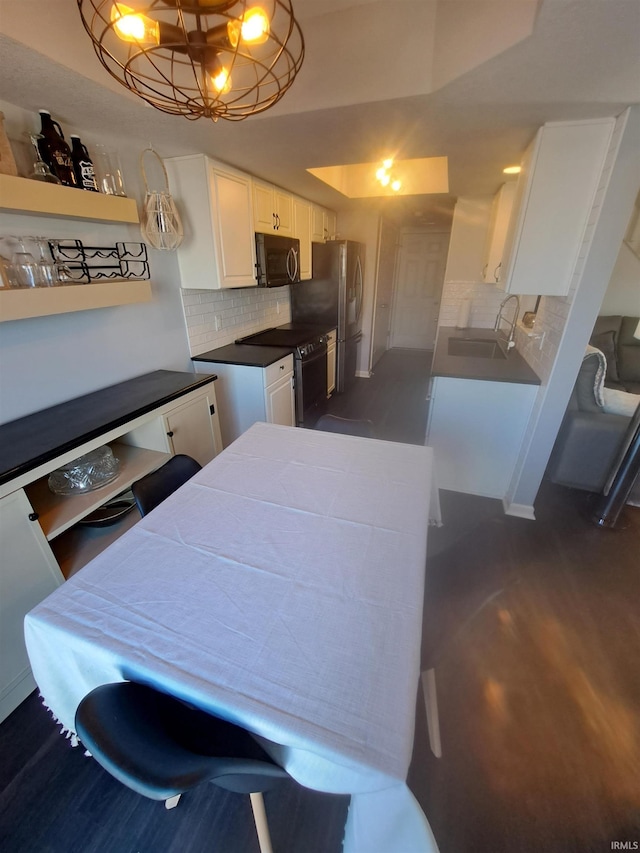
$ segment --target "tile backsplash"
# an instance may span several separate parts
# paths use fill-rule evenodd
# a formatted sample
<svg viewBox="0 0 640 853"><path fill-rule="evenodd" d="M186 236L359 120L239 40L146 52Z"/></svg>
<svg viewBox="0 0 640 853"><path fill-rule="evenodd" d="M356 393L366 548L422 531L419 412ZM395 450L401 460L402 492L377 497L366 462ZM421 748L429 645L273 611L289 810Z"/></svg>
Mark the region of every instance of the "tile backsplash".
<svg viewBox="0 0 640 853"><path fill-rule="evenodd" d="M248 288L225 290L181 290L182 299L191 356L232 343L239 338L270 327L290 322L291 318L290 299L290 286L278 288Z"/></svg>

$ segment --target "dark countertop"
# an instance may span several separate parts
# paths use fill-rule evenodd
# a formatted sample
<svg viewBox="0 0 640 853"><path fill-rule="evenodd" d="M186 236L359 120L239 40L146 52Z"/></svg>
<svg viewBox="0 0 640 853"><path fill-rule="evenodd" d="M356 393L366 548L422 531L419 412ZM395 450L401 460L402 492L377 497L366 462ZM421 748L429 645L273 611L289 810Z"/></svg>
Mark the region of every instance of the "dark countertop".
<svg viewBox="0 0 640 853"><path fill-rule="evenodd" d="M264 368L270 365L293 352L293 348L265 346L236 344L230 344L192 357L191 361L252 366Z"/></svg>
<svg viewBox="0 0 640 853"><path fill-rule="evenodd" d="M157 370L73 399L0 426L0 484L19 476L121 425L216 379L214 374L203 375L163 370Z"/></svg>
<svg viewBox="0 0 640 853"><path fill-rule="evenodd" d="M434 354L431 372L433 376L525 384L540 385L540 379L516 349L512 348L505 359L496 359L448 355L448 341L452 338L476 338L486 340L504 340L504 336L490 329L482 328L459 329L455 327L439 327L436 348Z"/></svg>

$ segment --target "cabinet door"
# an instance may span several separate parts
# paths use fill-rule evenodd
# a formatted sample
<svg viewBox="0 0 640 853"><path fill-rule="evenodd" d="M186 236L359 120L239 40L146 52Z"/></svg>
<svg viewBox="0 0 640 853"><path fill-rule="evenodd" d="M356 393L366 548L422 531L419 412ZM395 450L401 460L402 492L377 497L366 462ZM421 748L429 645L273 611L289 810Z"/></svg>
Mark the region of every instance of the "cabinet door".
<svg viewBox="0 0 640 853"><path fill-rule="evenodd" d="M485 262L483 270L483 281L497 283L503 279L503 254L515 196L516 182L504 183L494 198L492 208L491 217L485 254Z"/></svg>
<svg viewBox="0 0 640 853"><path fill-rule="evenodd" d="M257 286L255 271L256 262L254 228L253 223L251 182L249 178L240 174L225 172L213 167L211 171L216 208L215 219L217 239L217 263L219 278L219 288Z"/></svg>
<svg viewBox="0 0 640 853"><path fill-rule="evenodd" d="M326 209L324 219L324 230L325 240L333 240L336 238L337 224L337 218L335 212Z"/></svg>
<svg viewBox="0 0 640 853"><path fill-rule="evenodd" d="M272 233L276 228L276 214L272 186L253 181L252 185L254 220L255 231L261 233Z"/></svg>
<svg viewBox="0 0 640 853"><path fill-rule="evenodd" d="M293 221L293 201L292 196L276 188L274 190L274 199L276 218L276 230L279 235L286 236L292 236L294 228Z"/></svg>
<svg viewBox="0 0 640 853"><path fill-rule="evenodd" d="M29 516L33 511L24 491L20 490L0 499L0 541L2 545L2 567L0 577L0 720L4 719L35 687L24 642L23 621L27 612L63 583L63 577L37 520L30 520Z"/></svg>
<svg viewBox="0 0 640 853"><path fill-rule="evenodd" d="M295 413L295 403L293 381L293 375L289 374L278 381L268 386L265 390L266 420L270 423L292 426L296 426Z"/></svg>
<svg viewBox="0 0 640 853"><path fill-rule="evenodd" d="M318 206L314 205L312 209L312 232L311 236L313 242L325 242L325 210Z"/></svg>
<svg viewBox="0 0 640 853"><path fill-rule="evenodd" d="M504 254L504 290L515 294L548 295L566 295L569 290L591 213L614 126L614 119L552 123L541 128L526 153L518 180L514 209Z"/></svg>
<svg viewBox="0 0 640 853"><path fill-rule="evenodd" d="M194 458L203 466L216 456L216 444L212 418L215 414L215 404L210 403L209 397L203 396L176 408L165 416L167 431L174 454L185 454ZM214 406L214 413L209 409Z"/></svg>
<svg viewBox="0 0 640 853"><path fill-rule="evenodd" d="M294 228L294 232L293 236L299 239L300 243L300 276L301 280L307 280L311 279L311 205L307 202L300 199L294 199L293 204Z"/></svg>
<svg viewBox="0 0 640 853"><path fill-rule="evenodd" d="M327 354L327 397L329 397L334 390L336 385L336 346L335 343L328 347Z"/></svg>

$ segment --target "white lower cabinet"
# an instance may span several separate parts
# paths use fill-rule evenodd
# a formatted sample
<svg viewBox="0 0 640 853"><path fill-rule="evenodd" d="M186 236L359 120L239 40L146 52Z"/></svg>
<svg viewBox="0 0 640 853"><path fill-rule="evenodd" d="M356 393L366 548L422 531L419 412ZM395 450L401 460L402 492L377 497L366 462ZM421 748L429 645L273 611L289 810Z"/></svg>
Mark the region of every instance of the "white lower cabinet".
<svg viewBox="0 0 640 853"><path fill-rule="evenodd" d="M294 387L293 356L289 355L266 367L242 364L230 364L203 362L195 362L197 373L213 373L217 374L216 393L220 407L220 422L223 446L227 446L254 424L259 421L290 426L296 426Z"/></svg>
<svg viewBox="0 0 640 853"><path fill-rule="evenodd" d="M431 388L426 443L434 449L434 459L438 488L501 499L506 496L538 389L537 385L522 384L443 377L433 377Z"/></svg>
<svg viewBox="0 0 640 853"><path fill-rule="evenodd" d="M135 508L112 525L97 527L82 523L88 515L128 489L131 483L160 466L175 453L187 453L204 465L222 449L214 383L209 383L99 436L0 486L0 538L2 558L0 569L0 722L35 688L23 638L23 619L28 611L131 527L140 517ZM119 462L118 478L97 490L71 496L55 495L48 487L48 475L63 465L105 444L110 446Z"/></svg>
<svg viewBox="0 0 640 853"><path fill-rule="evenodd" d="M327 342L327 398L331 395L335 389L336 385L336 350L337 332L335 328L327 334L328 341Z"/></svg>
<svg viewBox="0 0 640 853"><path fill-rule="evenodd" d="M27 697L35 687L23 638L23 622L25 614L65 581L37 520L32 518L34 512L23 490L19 490L0 499L0 541L2 545L2 570L0 574L0 721L4 718Z"/></svg>

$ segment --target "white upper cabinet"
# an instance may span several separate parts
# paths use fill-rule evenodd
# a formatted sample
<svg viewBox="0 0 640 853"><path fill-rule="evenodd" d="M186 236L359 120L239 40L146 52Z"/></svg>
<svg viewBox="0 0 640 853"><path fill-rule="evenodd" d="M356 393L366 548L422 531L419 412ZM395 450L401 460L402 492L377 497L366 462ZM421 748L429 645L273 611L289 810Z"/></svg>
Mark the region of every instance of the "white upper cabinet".
<svg viewBox="0 0 640 853"><path fill-rule="evenodd" d="M335 238L336 234L336 216L335 212L325 209L314 204L312 211L312 242L324 242Z"/></svg>
<svg viewBox="0 0 640 853"><path fill-rule="evenodd" d="M490 223L486 242L482 277L485 282L498 283L503 279L503 254L515 196L516 183L513 181L502 185L493 200Z"/></svg>
<svg viewBox="0 0 640 853"><path fill-rule="evenodd" d="M311 278L311 211L312 207L310 203L300 198L293 198L293 236L299 239L300 243L300 276L301 280L307 280Z"/></svg>
<svg viewBox="0 0 640 853"><path fill-rule="evenodd" d="M293 199L291 195L276 187L254 180L253 185L253 202L255 231L263 233L277 233L283 236L293 236Z"/></svg>
<svg viewBox="0 0 640 853"><path fill-rule="evenodd" d="M614 125L614 119L599 120L551 123L542 127L525 153L515 195L513 213L507 235L503 257L504 274L500 284L509 293L539 295L567 295L592 211Z"/></svg>
<svg viewBox="0 0 640 853"><path fill-rule="evenodd" d="M184 219L185 240L177 252L181 276L181 287L188 289L215 289L257 286L255 271L256 262L251 178L247 175L217 163L202 155L166 159L172 193L178 204Z"/></svg>

